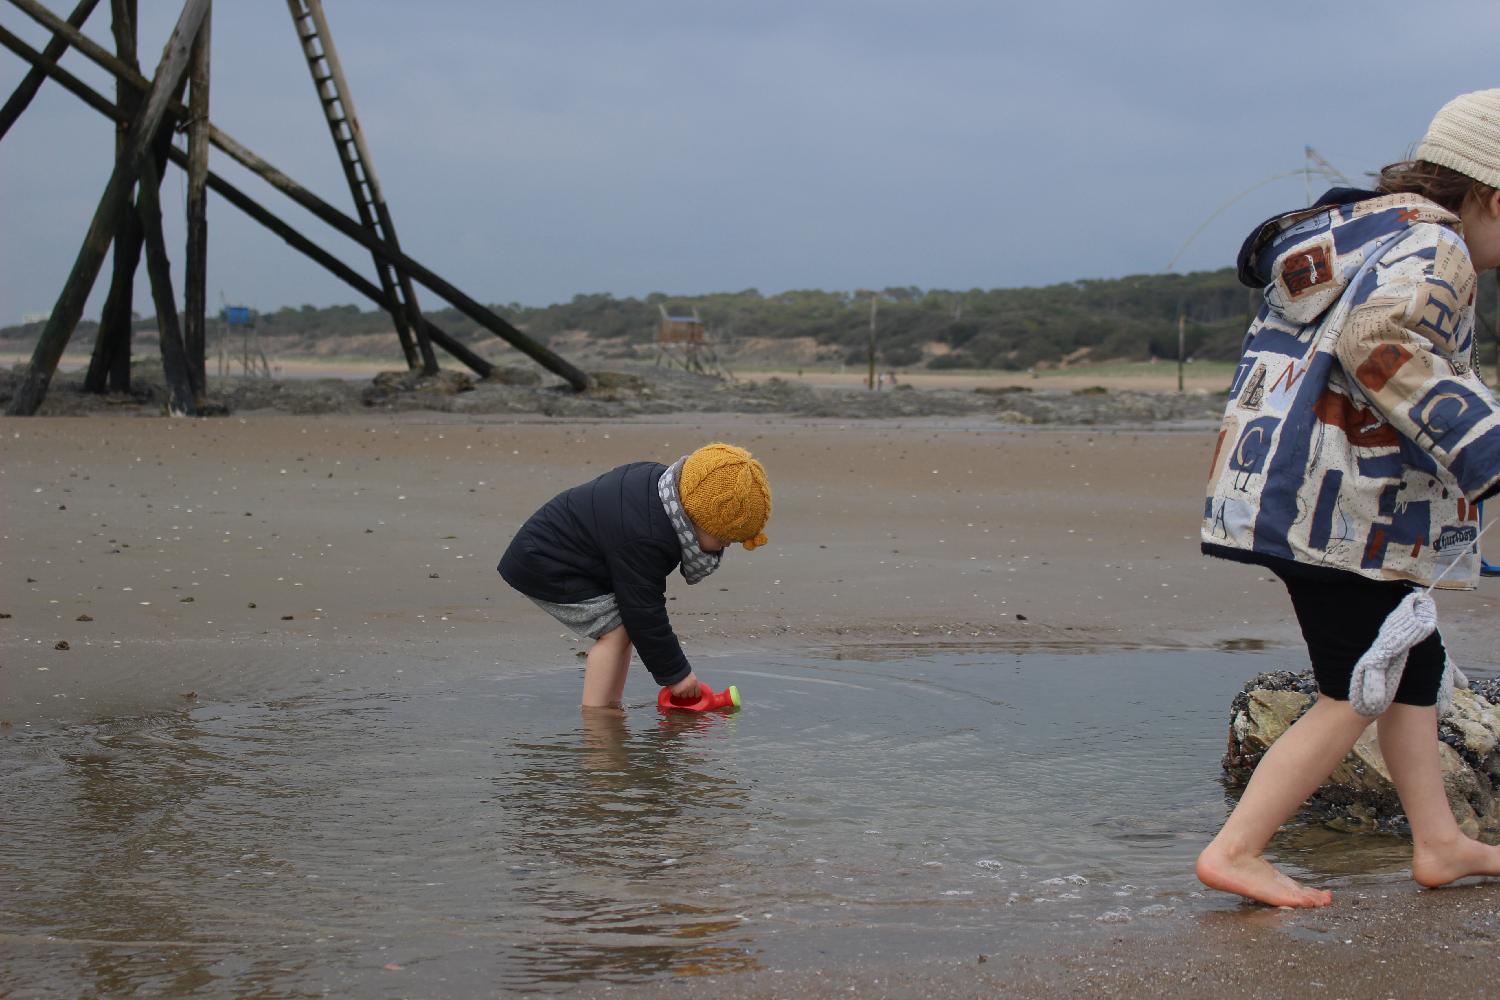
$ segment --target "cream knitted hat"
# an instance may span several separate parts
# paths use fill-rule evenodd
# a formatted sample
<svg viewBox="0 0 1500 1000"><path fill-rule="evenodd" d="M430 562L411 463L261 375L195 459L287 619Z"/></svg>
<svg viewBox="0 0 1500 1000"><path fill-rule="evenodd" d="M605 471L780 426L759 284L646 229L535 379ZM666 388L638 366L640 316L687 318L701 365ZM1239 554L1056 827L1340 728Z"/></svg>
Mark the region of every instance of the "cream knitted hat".
<svg viewBox="0 0 1500 1000"><path fill-rule="evenodd" d="M1476 91L1458 96L1443 106L1434 118L1415 154L1416 158L1456 170L1493 188L1500 189L1500 88Z"/></svg>

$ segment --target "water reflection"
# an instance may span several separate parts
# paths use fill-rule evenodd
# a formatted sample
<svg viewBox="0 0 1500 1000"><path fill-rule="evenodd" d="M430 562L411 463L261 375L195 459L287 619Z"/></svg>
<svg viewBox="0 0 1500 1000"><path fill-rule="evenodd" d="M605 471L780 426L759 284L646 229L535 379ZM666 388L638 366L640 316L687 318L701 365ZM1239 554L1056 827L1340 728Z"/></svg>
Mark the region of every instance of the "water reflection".
<svg viewBox="0 0 1500 1000"><path fill-rule="evenodd" d="M135 990L140 982L138 940L152 940L167 960L158 966L155 985L164 990L189 991L205 987L213 978L191 959L193 926L175 896L148 892L138 876L148 867L163 829L172 826L172 817L203 792L202 769L194 769L193 729L188 719L158 721L153 737L182 752L145 774L128 747L106 735L99 736L99 746L84 752L59 755L64 768L62 780L74 787L72 817L56 834L91 850L87 865L55 871L53 906L34 912L33 917L50 924L68 914L70 926L56 927L81 943L80 962L98 995L117 995Z"/></svg>
<svg viewBox="0 0 1500 1000"><path fill-rule="evenodd" d="M112 996L142 991L175 995L216 989L223 950L234 936L223 931L238 919L213 904L224 895L224 878L247 854L245 845L254 839L253 824L213 822L234 799L263 806L276 797L257 774L211 748L211 735L185 714L90 728L79 733L74 750L38 756L24 774L7 774L8 836L12 850L41 864L16 864L8 873L7 905L20 927L63 952L78 979L77 994ZM233 969L239 986L285 978L286 970L268 959L249 958Z"/></svg>
<svg viewBox="0 0 1500 1000"><path fill-rule="evenodd" d="M198 706L180 715L0 738L0 996L229 995L473 996L536 990L570 993L767 967L809 970L868 955L890 965L932 957L1055 948L1069 936L1223 906L1198 894L1191 861L1226 813L1218 774L1231 693L1274 660L1245 654L1140 652L1090 657L979 651L880 661L767 658L745 664L736 680L754 685L751 706L739 716L659 715L653 705L579 715L573 675L532 671L454 687L442 680L400 691L289 691L274 703ZM1274 843L1277 859L1321 879L1387 879L1409 859L1409 845L1365 837L1320 838L1315 830L1292 828Z"/></svg>
<svg viewBox="0 0 1500 1000"><path fill-rule="evenodd" d="M1220 640L1217 644L1218 649L1228 652L1255 652L1265 650L1273 645L1265 639L1260 637L1239 637Z"/></svg>
<svg viewBox="0 0 1500 1000"><path fill-rule="evenodd" d="M674 713L632 732L622 710L584 709L578 729L544 741L515 742L502 753L502 773L495 779L502 810L501 832L515 861L515 896L532 919L506 962L511 983L631 981L658 974L710 974L757 968L752 939L733 910L714 899L715 889L744 865L729 854L735 843L749 836L746 792L721 758L707 753L733 736L733 717Z"/></svg>

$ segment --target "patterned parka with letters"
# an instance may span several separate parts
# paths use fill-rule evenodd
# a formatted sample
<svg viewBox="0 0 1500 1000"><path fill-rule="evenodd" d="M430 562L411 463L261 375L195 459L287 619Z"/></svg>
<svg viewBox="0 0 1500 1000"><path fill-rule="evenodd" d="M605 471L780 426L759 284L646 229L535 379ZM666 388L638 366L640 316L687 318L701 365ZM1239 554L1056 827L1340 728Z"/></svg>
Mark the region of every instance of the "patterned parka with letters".
<svg viewBox="0 0 1500 1000"><path fill-rule="evenodd" d="M1500 405L1475 372L1475 274L1455 216L1420 195L1333 190L1314 207L1276 217L1254 231L1240 254L1240 281L1264 291L1262 305L1246 336L1213 458L1201 534L1204 553L1259 565L1283 560L1383 579L1429 584L1446 570L1441 587L1472 588L1479 571L1479 500L1500 492Z"/></svg>

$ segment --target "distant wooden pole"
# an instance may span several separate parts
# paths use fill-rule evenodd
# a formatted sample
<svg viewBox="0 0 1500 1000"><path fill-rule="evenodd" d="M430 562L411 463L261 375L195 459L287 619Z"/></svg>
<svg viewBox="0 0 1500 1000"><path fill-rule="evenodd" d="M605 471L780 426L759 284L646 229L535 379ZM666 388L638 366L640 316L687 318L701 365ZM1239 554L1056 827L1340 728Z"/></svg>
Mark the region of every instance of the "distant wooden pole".
<svg viewBox="0 0 1500 1000"><path fill-rule="evenodd" d="M285 222L215 173L207 171L208 187L312 260L324 267L387 311L395 307L393 301L382 297L381 290L331 254L316 245ZM65 70L41 59L40 54L0 25L0 44L34 65L44 66L47 74L88 105L111 119L119 120L125 115L118 107ZM447 351L482 377L490 374L494 366L433 324L424 316L422 321L432 342ZM188 157L184 152L168 143L166 149L171 162L186 170ZM137 238L136 246L138 255L141 241Z"/></svg>
<svg viewBox="0 0 1500 1000"><path fill-rule="evenodd" d="M1185 344L1185 308L1180 305L1178 320L1178 352L1177 389L1180 395L1184 390Z"/></svg>
<svg viewBox="0 0 1500 1000"><path fill-rule="evenodd" d="M208 231L206 186L207 182L210 74L211 4L194 43L190 72L189 117L187 139L188 151L186 221L187 234L184 275L185 289L183 343L195 404L201 408L206 401L206 288Z"/></svg>
<svg viewBox="0 0 1500 1000"><path fill-rule="evenodd" d="M208 0L187 0L165 48L146 99L129 130L125 153L117 162L98 205L78 255L40 337L27 370L7 410L12 415L34 415L45 396L60 357L80 318L85 302L112 241L113 232L121 206L127 201L176 87L185 72L193 39L207 10Z"/></svg>
<svg viewBox="0 0 1500 1000"><path fill-rule="evenodd" d="M158 194L159 178L154 160L148 156L142 163L139 187L138 209L145 238L146 259L153 299L156 308L160 349L169 396L169 412L173 415L196 415L195 395L177 313L176 301L171 279L170 265L161 226L161 211Z"/></svg>
<svg viewBox="0 0 1500 1000"><path fill-rule="evenodd" d="M34 67L28 73L0 110L0 138L1 140L26 109L39 90L46 77L45 70ZM80 0L66 22L75 28L82 27L100 0ZM64 54L69 46L66 39L54 36L43 51L44 57L54 62Z"/></svg>
<svg viewBox="0 0 1500 1000"><path fill-rule="evenodd" d="M211 143L336 230L382 258L454 305L457 309L552 372L562 377L576 390L586 389L590 383L587 374L526 334L405 253L379 239L353 219L334 208L210 123L209 132ZM65 37L80 52L110 72L143 90L148 85L144 78L47 10L36 0L8 0L12 4L50 30ZM188 117L186 109L174 107L173 112L180 120ZM18 47L6 42L15 51Z"/></svg>
<svg viewBox="0 0 1500 1000"><path fill-rule="evenodd" d="M875 372L877 325L878 292L871 291L871 301L868 349L868 367L867 388L873 391L877 382Z"/></svg>
<svg viewBox="0 0 1500 1000"><path fill-rule="evenodd" d="M143 233L135 206L127 200L119 215L115 233L111 285L105 301L85 382L86 391L102 394L110 388L122 393L130 390L134 281L142 250ZM138 69L137 22L137 0L112 0L112 30L119 58L129 66ZM126 128L140 105L138 92L116 78L116 99L127 116L116 120L116 157L124 155Z"/></svg>

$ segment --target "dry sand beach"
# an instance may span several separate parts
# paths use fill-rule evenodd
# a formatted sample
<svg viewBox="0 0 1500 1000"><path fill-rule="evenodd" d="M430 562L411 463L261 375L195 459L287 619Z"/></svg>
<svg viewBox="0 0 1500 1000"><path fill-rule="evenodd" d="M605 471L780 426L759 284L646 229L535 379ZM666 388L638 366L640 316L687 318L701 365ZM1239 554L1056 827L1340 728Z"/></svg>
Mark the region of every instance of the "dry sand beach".
<svg viewBox="0 0 1500 1000"><path fill-rule="evenodd" d="M1081 893L1015 890L980 904L966 881L929 900L911 887L935 875L1005 857L1004 822L985 847L985 809L1001 815L1015 804L988 800L985 773L1011 766L984 756L990 717L929 709L899 687L906 674L1033 663L1107 679L1123 706L1130 664L1213 664L1207 744L1243 678L1303 664L1284 594L1263 572L1201 558L1196 541L1204 472L1213 436L1200 428L1016 429L976 416L907 420L808 419L776 415L673 414L614 421L436 413L293 416L254 411L206 421L97 415L0 421L0 752L7 807L0 996L150 993L465 995L536 989L593 995L686 995L710 987L717 996L1500 996L1500 883L1420 892L1400 873L1399 844L1368 875L1353 837L1314 837L1283 845L1337 895L1328 911L1280 912L1197 891L1173 875L1147 893L1096 874ZM674 796L672 765L690 787L705 775L730 775L738 812L709 812L712 792L677 797L663 829L637 797L615 803L669 841L673 828L724 838L722 850L689 839L677 888L597 870L560 848L539 846L577 819L567 779L594 743L577 731L578 649L532 606L503 586L493 567L514 526L557 491L627 460L671 460L707 439L748 446L771 471L776 506L763 550L734 551L722 570L698 588L674 581L670 609L701 677L737 682L748 709L663 749L653 771ZM822 805L796 801L798 781L777 788L775 749L755 741L782 703L825 747L865 755L877 775L883 753L918 768L924 756L967 753L979 792L954 795L972 852L852 848L874 881L871 898L822 896L801 883L839 860L816 856ZM1174 872L1225 815L1215 756L1161 760L1172 787L1192 786L1183 830L1166 804L1149 844ZM1483 677L1500 671L1494 640L1500 581L1439 599L1441 622L1455 658ZM870 818L837 797L841 781L817 753L785 765L807 770L851 830L890 824L919 844L938 837L948 820L941 795L919 808L896 795ZM460 813L415 804L466 772L462 754L492 752L497 770L522 761L522 778ZM1048 727L1066 728L1071 705L1099 699L1086 683L1057 679L1032 696L986 674L987 713L1030 703ZM649 677L636 665L628 686L623 742L603 744L643 783L631 752L658 732ZM1171 732L1179 717L1169 692L1109 738L1123 748ZM427 867L474 884L473 897L410 872L406 835L445 845ZM787 911L737 897L759 870L785 866ZM283 914L270 899L335 890L334 878L299 852L336 849L341 897L311 896ZM673 913L660 934L610 933L608 914ZM936 713L890 746L879 714ZM547 737L510 745L476 704ZM549 918L593 893L612 902L563 928ZM1053 800L1089 828L1089 804L1069 801L1067 772L1054 776ZM736 852L765 852L701 886L692 876ZM1082 878L1090 858L1005 869ZM486 837L518 839L477 861L460 846ZM466 719L463 741L443 736L433 718ZM132 760L163 760L161 773L131 775ZM381 728L384 752L359 742L369 723ZM548 856L553 876L527 868L527 857ZM584 879L547 894L569 866ZM409 904L414 910L391 922L376 915ZM519 885L535 917L502 888Z"/></svg>

